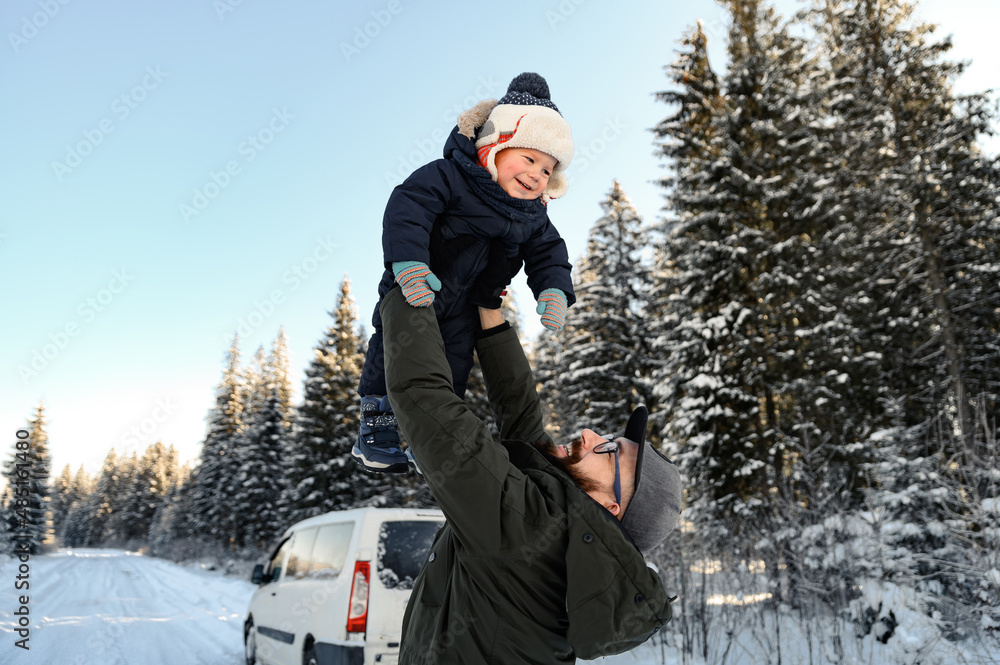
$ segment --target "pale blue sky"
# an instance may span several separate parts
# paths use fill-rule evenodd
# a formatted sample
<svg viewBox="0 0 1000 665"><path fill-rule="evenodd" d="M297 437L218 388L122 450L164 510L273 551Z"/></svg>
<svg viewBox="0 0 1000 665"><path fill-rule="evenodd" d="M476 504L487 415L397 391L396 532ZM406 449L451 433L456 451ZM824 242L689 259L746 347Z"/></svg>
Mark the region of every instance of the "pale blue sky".
<svg viewBox="0 0 1000 665"><path fill-rule="evenodd" d="M678 38L698 17L705 21L717 70L723 67L724 12L711 1L613 3L608 0L560 0L522 5L455 2L265 2L258 0L101 1L7 0L0 7L0 77L4 99L0 109L0 261L3 265L0 388L0 431L10 439L42 398L47 407L54 472L67 463L95 471L111 445L126 454L159 440L176 445L185 459L196 458L230 338L244 321L243 359L273 340L282 324L289 335L296 391L315 342L327 327L340 280L349 274L364 322L369 319L381 270L380 221L387 195L414 167L438 157L457 113L480 99L502 95L511 77L525 70L547 77L554 100L573 128L577 149L569 194L549 209L575 260L614 178L618 178L647 222L657 218L663 197L652 181L661 174L648 130L668 112L651 95L667 86L662 67L673 60ZM919 13L956 36L955 56L975 60L958 87L978 91L994 85L1000 62L990 30L1000 23L998 2L927 0ZM519 301L529 335L540 331L522 279ZM777 7L787 14L797 3L781 0Z"/></svg>

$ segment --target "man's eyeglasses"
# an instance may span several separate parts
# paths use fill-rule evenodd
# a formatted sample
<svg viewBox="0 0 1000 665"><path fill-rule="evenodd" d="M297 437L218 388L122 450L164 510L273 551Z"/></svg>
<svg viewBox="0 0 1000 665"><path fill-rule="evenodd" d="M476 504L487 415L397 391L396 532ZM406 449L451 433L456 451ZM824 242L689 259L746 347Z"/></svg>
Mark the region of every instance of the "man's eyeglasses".
<svg viewBox="0 0 1000 665"><path fill-rule="evenodd" d="M614 454L615 473L614 482L614 490L617 503L621 506L621 481L619 459L619 443L613 439L614 435L602 435L605 441L595 446L592 451L599 454Z"/></svg>
<svg viewBox="0 0 1000 665"><path fill-rule="evenodd" d="M619 458L619 446L618 442L614 440L614 435L604 435L600 437L605 440L592 448L592 452L599 454L614 454L615 474L613 486L617 503L621 506L621 482ZM558 445L558 448L564 451L568 456L570 453L570 446L575 445L582 445L582 438L578 438L571 441L569 445L563 444Z"/></svg>

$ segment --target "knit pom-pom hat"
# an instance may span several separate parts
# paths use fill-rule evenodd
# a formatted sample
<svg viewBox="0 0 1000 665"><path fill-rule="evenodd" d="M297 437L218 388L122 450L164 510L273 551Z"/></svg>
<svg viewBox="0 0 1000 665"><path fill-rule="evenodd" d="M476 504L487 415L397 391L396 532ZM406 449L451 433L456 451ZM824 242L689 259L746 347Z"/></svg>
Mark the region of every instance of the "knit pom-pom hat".
<svg viewBox="0 0 1000 665"><path fill-rule="evenodd" d="M513 79L506 93L499 101L487 100L462 113L458 120L459 131L470 138L474 138L480 162L496 181L498 177L495 161L496 154L503 149L515 147L535 149L550 155L558 161L542 195L542 202L564 195L569 186L564 172L573 158L574 148L570 127L550 98L548 86L543 77L534 73L522 73Z"/></svg>

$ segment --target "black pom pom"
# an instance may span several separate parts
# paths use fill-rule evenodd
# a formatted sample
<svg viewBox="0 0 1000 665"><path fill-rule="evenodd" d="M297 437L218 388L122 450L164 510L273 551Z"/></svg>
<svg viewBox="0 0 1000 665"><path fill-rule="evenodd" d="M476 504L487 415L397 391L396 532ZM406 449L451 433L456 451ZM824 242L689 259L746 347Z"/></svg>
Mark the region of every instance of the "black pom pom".
<svg viewBox="0 0 1000 665"><path fill-rule="evenodd" d="M550 100L550 95L547 83L543 77L535 73L526 72L518 75L513 79L508 87L507 92L520 92L527 93L539 99Z"/></svg>

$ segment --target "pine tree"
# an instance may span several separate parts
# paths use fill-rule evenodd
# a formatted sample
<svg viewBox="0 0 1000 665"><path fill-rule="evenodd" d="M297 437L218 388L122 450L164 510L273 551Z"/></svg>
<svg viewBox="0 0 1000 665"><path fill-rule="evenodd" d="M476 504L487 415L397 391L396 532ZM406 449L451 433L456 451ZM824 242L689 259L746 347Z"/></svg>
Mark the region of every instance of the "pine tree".
<svg viewBox="0 0 1000 665"><path fill-rule="evenodd" d="M8 506L8 497L5 490L4 495L0 495L0 554L9 554L13 552L15 547L13 530L16 526L16 519L13 514L13 507Z"/></svg>
<svg viewBox="0 0 1000 665"><path fill-rule="evenodd" d="M777 488L789 463L787 435L782 420L785 397L775 392L794 372L794 343L785 321L796 314L784 309L798 292L797 274L787 271L788 256L802 253L802 236L809 233L809 219L801 213L805 184L796 163L810 159L816 145L806 140L802 83L808 73L802 42L790 36L773 10L758 2L726 3L733 17L727 47L731 61L721 101L706 56L704 35L697 29L687 42L691 48L669 71L680 91L660 98L681 105L678 112L658 127L664 154L675 159L673 178L666 179L670 206L676 217L666 226L667 244L657 257L655 294L663 326L653 346L668 358L655 374L669 419L664 435L679 447L678 460L696 491L690 499L709 524L759 535L766 530L771 510L768 488Z"/></svg>
<svg viewBox="0 0 1000 665"><path fill-rule="evenodd" d="M333 320L323 337L315 346L313 359L305 371L302 404L297 408L294 432L294 443L287 457L288 487L282 499L285 521L295 521L336 509L356 506L358 485L368 486L371 482L359 476L349 456L357 433L359 412L357 387L363 362L362 339L357 328L358 315L350 287L350 280L346 277L342 280L335 309L329 313Z"/></svg>
<svg viewBox="0 0 1000 665"><path fill-rule="evenodd" d="M86 545L90 528L92 497L96 481L90 477L81 464L74 477L68 493L73 497L66 514L61 530L57 535L66 547L77 547Z"/></svg>
<svg viewBox="0 0 1000 665"><path fill-rule="evenodd" d="M101 545L115 536L112 530L114 517L120 512L124 490L123 483L123 470L122 461L113 448L106 456L96 483L94 492L90 496L86 512L90 516L86 538L86 545Z"/></svg>
<svg viewBox="0 0 1000 665"><path fill-rule="evenodd" d="M110 502L107 524L106 539L114 544L128 547L144 537L141 525L133 516L145 498L143 489L138 454L133 450L129 455L119 456L115 470L113 502Z"/></svg>
<svg viewBox="0 0 1000 665"><path fill-rule="evenodd" d="M832 115L829 125L839 140L833 154L840 155L830 179L844 194L844 216L830 236L838 239L850 270L842 281L846 291L856 294L846 312L858 329L854 357L865 357L873 367L868 376L852 377L850 382L877 386L867 400L857 400L854 409L867 414L868 431L893 433L868 440L875 460L890 460L910 477L931 460L990 457L980 449L990 437L974 416L977 401L989 413L995 411L1000 384L1000 358L997 345L1000 304L1000 284L995 278L998 264L997 227L998 175L996 160L987 159L976 145L995 119L983 95L956 96L950 86L963 67L944 59L951 42L931 40L933 27L912 22L913 3L899 1L854 0L826 3L817 15L818 30L830 55ZM975 596L973 576L957 573L954 561L943 555L928 560L924 554L947 547L935 535L921 532L921 536L894 540L893 575L915 580L936 579L951 598ZM922 489L905 502L922 508L915 524L960 523L973 504L955 510ZM900 489L881 480L867 495L867 503L881 505L899 500Z"/></svg>
<svg viewBox="0 0 1000 665"><path fill-rule="evenodd" d="M290 362L288 346L289 342L284 327L282 326L273 344L272 349L266 360L265 371L270 373L270 377L277 377L278 403L278 411L281 417L281 423L286 428L291 428L294 414L293 390L289 375Z"/></svg>
<svg viewBox="0 0 1000 665"><path fill-rule="evenodd" d="M122 470L120 477L122 483L126 488L121 501L121 506L111 523L111 528L117 538L126 541L147 541L154 517L166 499L167 493L176 482L178 473L177 462L177 453L173 446L166 447L162 442L156 442L145 450L142 456L138 457L135 453L128 459L127 467L131 467L131 473Z"/></svg>
<svg viewBox="0 0 1000 665"><path fill-rule="evenodd" d="M249 365L243 371L244 382L242 386L241 397L243 407L244 429L247 422L255 416L263 407L268 395L265 385L267 380L267 358L262 344L257 349Z"/></svg>
<svg viewBox="0 0 1000 665"><path fill-rule="evenodd" d="M28 434L27 438L17 437L4 472L7 482L6 501L9 538L31 554L41 553L45 545L51 542L54 535L50 505L51 498L50 463L44 404L39 404L29 421L26 430Z"/></svg>
<svg viewBox="0 0 1000 665"><path fill-rule="evenodd" d="M61 536L67 515L72 505L78 498L75 494L73 476L69 463L52 482L50 508L52 514L53 532L56 539L61 541Z"/></svg>
<svg viewBox="0 0 1000 665"><path fill-rule="evenodd" d="M587 427L603 434L619 432L628 413L636 406L647 401L648 356L641 308L647 287L648 273L639 256L646 243L641 218L616 180L607 197L600 205L605 214L591 227L586 253L579 263L574 286L578 300L567 314L563 354L571 359L561 376L561 407L567 430L575 434Z"/></svg>
<svg viewBox="0 0 1000 665"><path fill-rule="evenodd" d="M240 464L231 499L237 518L238 529L237 544L263 550L280 529L279 501L285 482L283 462L290 447L290 387L287 351L287 338L282 328L267 358L257 363L260 367L260 376L247 383L262 394L262 403L256 404L261 397L250 397L245 432L238 438L237 457ZM249 376L256 377L256 371Z"/></svg>
<svg viewBox="0 0 1000 665"><path fill-rule="evenodd" d="M230 501L232 486L238 470L234 447L243 428L245 403L244 379L239 360L239 341L236 335L228 352L222 380L216 390L216 403L208 417L208 427L195 477L192 500L193 527L196 533L224 545L229 545L236 536L233 522L233 507Z"/></svg>
<svg viewBox="0 0 1000 665"><path fill-rule="evenodd" d="M189 464L186 463L178 469L175 481L171 486L154 518L150 531L149 541L152 553L157 556L171 557L175 560L181 560L199 555L202 546L200 542L194 545L194 550L187 550L188 545L197 535L196 526L193 517L193 504L194 488L193 475Z"/></svg>
<svg viewBox="0 0 1000 665"><path fill-rule="evenodd" d="M831 60L839 103L834 106L834 124L845 136L844 160L840 174L841 185L849 191L856 224L864 225L855 234L870 260L859 287L873 300L875 310L882 313L872 332L876 347L884 336L893 340L882 361L896 395L903 395L906 426L916 426L944 417L967 443L974 439L973 404L980 394L993 406L1000 387L1000 361L996 347L1000 286L995 278L983 278L997 270L997 161L986 159L977 146L978 139L989 131L992 118L985 95L956 96L950 86L964 66L943 60L951 41L931 41L932 26L912 23L912 2L853 0L828 4L821 15L820 30L827 44L836 49Z"/></svg>

